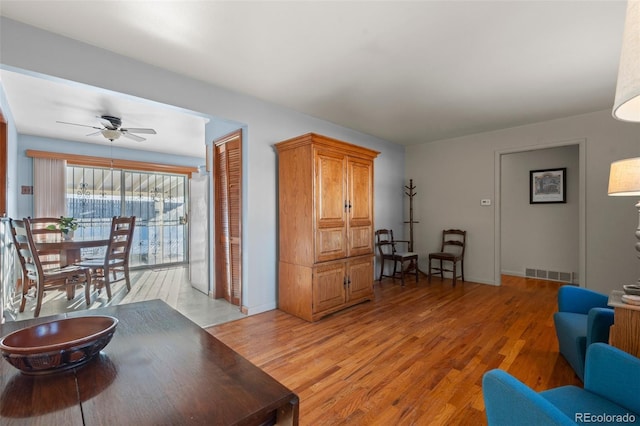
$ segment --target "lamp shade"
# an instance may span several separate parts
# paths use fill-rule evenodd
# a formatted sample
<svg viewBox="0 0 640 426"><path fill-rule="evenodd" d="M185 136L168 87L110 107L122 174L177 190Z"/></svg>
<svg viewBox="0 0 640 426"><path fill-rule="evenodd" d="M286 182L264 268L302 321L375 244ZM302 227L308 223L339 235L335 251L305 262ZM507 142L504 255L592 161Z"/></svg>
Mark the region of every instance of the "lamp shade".
<svg viewBox="0 0 640 426"><path fill-rule="evenodd" d="M614 118L624 121L640 122L640 1L636 0L628 0L626 16L619 67L618 76L613 112Z"/></svg>
<svg viewBox="0 0 640 426"><path fill-rule="evenodd" d="M640 157L638 157L616 161L611 164L609 181L608 194L614 196L636 196L640 195Z"/></svg>

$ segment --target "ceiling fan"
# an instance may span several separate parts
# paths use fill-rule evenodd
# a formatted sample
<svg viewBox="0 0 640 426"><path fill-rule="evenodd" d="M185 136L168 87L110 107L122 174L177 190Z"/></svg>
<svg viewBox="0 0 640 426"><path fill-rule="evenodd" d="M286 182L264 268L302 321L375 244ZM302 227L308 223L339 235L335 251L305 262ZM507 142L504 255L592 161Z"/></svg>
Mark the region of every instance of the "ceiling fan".
<svg viewBox="0 0 640 426"><path fill-rule="evenodd" d="M156 134L156 130L149 128L121 128L122 122L121 118L108 115L104 115L97 117L99 120L102 127L67 122L57 121L58 123L93 128L99 131L91 133L86 136L91 136L101 134L107 139L113 142L121 136L140 142L146 140L146 139L134 133L151 134Z"/></svg>

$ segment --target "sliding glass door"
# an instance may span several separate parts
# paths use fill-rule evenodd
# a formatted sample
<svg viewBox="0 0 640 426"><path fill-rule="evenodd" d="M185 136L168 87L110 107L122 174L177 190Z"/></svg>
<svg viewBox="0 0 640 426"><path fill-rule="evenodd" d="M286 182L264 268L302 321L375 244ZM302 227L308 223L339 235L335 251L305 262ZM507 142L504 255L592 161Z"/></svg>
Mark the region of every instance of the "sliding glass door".
<svg viewBox="0 0 640 426"><path fill-rule="evenodd" d="M112 216L136 216L136 226L130 260L132 266L164 266L188 262L187 253L187 177L183 175L76 166L67 166L67 214L78 219L81 227L75 233L81 238L107 238ZM89 253L98 256L102 253Z"/></svg>

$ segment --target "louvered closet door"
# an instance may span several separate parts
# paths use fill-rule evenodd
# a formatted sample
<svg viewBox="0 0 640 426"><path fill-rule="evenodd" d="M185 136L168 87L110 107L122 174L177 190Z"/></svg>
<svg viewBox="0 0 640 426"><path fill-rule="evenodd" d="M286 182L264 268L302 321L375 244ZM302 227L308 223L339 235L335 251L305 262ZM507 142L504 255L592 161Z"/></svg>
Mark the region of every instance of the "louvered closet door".
<svg viewBox="0 0 640 426"><path fill-rule="evenodd" d="M215 198L216 220L216 267L216 297L222 297L234 305L240 305L241 301L241 167L241 132L237 132L215 142L215 169L216 191Z"/></svg>

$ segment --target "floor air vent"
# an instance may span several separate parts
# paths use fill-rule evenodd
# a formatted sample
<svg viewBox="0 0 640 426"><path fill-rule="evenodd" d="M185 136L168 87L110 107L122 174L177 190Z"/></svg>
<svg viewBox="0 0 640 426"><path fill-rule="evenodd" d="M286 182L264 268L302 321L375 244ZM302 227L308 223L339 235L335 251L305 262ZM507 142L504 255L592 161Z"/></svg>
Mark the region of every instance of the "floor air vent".
<svg viewBox="0 0 640 426"><path fill-rule="evenodd" d="M559 278L560 281L567 282L571 282L572 280L571 274L566 272L561 272Z"/></svg>

